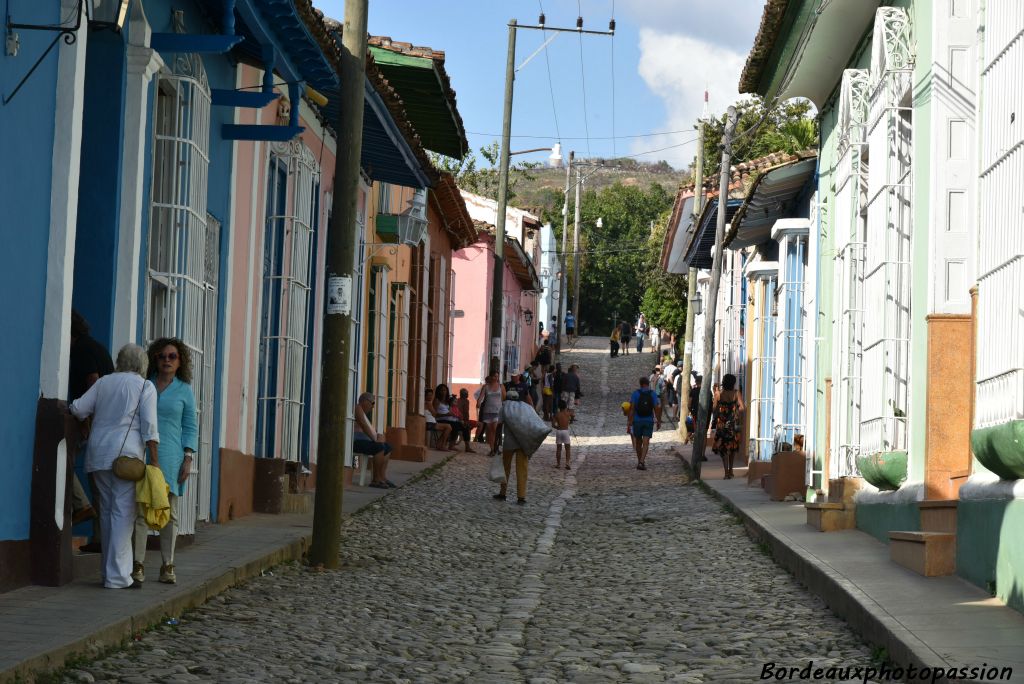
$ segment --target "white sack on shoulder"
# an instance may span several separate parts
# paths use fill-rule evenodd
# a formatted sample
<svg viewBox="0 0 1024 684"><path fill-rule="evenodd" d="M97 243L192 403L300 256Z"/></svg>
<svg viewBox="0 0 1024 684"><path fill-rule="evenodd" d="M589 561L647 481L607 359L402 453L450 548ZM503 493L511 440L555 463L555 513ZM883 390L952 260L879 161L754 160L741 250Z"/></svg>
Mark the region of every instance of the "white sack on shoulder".
<svg viewBox="0 0 1024 684"><path fill-rule="evenodd" d="M551 426L544 422L537 414L534 408L523 402L515 401L505 401L502 406L501 416L504 425L503 450L507 451L520 450L528 456L532 456L540 447L552 430Z"/></svg>

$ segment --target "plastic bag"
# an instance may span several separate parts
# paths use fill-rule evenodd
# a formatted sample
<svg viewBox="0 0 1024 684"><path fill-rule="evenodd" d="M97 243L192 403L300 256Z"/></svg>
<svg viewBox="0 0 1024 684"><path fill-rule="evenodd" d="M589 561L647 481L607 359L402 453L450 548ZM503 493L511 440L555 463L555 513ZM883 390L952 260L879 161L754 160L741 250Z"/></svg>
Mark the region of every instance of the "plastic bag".
<svg viewBox="0 0 1024 684"><path fill-rule="evenodd" d="M528 456L532 456L540 447L552 430L551 426L543 421L537 414L534 408L523 402L507 401L502 404L502 418L504 429L503 451L520 450Z"/></svg>
<svg viewBox="0 0 1024 684"><path fill-rule="evenodd" d="M489 470L488 479L492 482L504 484L506 480L505 476L502 453L496 452L492 458Z"/></svg>

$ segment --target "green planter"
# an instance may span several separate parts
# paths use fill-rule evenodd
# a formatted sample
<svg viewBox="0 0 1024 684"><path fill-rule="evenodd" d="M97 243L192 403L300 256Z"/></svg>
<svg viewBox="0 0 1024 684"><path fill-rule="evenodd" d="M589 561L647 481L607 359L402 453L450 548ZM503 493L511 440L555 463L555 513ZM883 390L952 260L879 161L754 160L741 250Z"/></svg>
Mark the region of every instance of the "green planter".
<svg viewBox="0 0 1024 684"><path fill-rule="evenodd" d="M858 457L857 464L862 476L866 481L880 490L896 490L907 478L908 455L906 451L894 451L890 452L882 452L868 456Z"/></svg>
<svg viewBox="0 0 1024 684"><path fill-rule="evenodd" d="M1001 425L973 430L971 434L971 448L976 458L988 469L1003 479L1010 480L1024 478L1024 420L1014 420Z"/></svg>

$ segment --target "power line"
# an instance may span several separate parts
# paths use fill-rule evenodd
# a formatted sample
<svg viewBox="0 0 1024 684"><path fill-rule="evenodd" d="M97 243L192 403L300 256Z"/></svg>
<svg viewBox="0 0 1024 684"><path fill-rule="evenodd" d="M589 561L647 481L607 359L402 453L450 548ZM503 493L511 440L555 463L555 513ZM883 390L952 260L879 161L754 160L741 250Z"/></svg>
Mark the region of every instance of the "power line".
<svg viewBox="0 0 1024 684"><path fill-rule="evenodd" d="M613 157L617 156L615 123L616 121L615 73L615 51L614 53L615 38L614 33L611 38L611 97L612 103L611 110L612 132ZM614 23L615 13L615 2L612 0L612 6L611 19Z"/></svg>
<svg viewBox="0 0 1024 684"><path fill-rule="evenodd" d="M649 133L607 136L591 136L589 140L601 140L622 139L643 138L664 136L682 134L693 134L694 128L671 131L653 132ZM549 140L587 140L588 138L583 136L571 137L567 137L544 135L514 134L509 137L515 138ZM501 133L490 133L475 131L467 131L467 135L473 135L487 137L501 137Z"/></svg>

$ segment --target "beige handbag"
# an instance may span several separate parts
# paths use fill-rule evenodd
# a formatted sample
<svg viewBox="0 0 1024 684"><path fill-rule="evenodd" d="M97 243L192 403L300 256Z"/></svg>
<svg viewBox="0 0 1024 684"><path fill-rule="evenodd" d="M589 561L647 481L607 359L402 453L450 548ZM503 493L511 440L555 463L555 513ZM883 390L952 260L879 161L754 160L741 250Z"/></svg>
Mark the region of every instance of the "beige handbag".
<svg viewBox="0 0 1024 684"><path fill-rule="evenodd" d="M116 477L120 479L133 482L137 482L145 478L146 470L145 460L131 456L120 455L114 461L112 469ZM145 380L140 392L140 396L121 447L123 449L128 437L141 403L146 387Z"/></svg>

